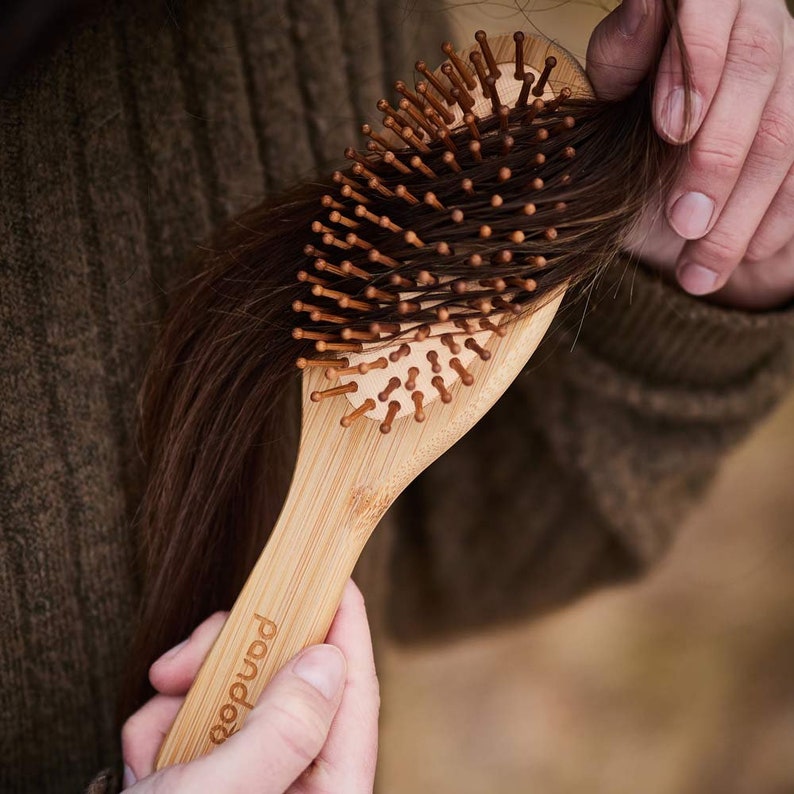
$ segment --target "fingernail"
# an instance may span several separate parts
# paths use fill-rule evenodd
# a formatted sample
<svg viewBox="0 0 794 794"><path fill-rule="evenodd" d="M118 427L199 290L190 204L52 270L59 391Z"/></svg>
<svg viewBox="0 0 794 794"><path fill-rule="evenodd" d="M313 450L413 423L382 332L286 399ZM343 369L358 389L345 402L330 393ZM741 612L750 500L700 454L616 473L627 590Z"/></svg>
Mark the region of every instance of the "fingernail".
<svg viewBox="0 0 794 794"><path fill-rule="evenodd" d="M671 226L678 235L689 240L699 239L707 233L716 207L715 202L708 196L699 192L686 192L674 204L671 210L670 217Z"/></svg>
<svg viewBox="0 0 794 794"><path fill-rule="evenodd" d="M678 269L678 279L681 286L688 293L698 296L708 294L714 291L719 275L718 273L710 269L695 263L686 263Z"/></svg>
<svg viewBox="0 0 794 794"><path fill-rule="evenodd" d="M124 767L122 783L123 788L127 788L133 786L137 782L137 778L129 766L125 764Z"/></svg>
<svg viewBox="0 0 794 794"><path fill-rule="evenodd" d="M162 661L168 660L172 659L177 656L182 649L186 646L190 638L188 638L179 643L173 647L157 659L155 663Z"/></svg>
<svg viewBox="0 0 794 794"><path fill-rule="evenodd" d="M700 126L703 108L703 101L699 94L691 89L689 93L689 115L688 124L686 115L687 97L684 87L677 87L671 91L666 100L661 120L663 132L671 140L680 144L691 137L690 131L694 131Z"/></svg>
<svg viewBox="0 0 794 794"><path fill-rule="evenodd" d="M309 648L303 652L294 665L293 670L295 675L319 691L326 699L331 700L336 696L345 681L346 673L346 662L340 650L332 645L318 645Z"/></svg>
<svg viewBox="0 0 794 794"><path fill-rule="evenodd" d="M636 34L648 13L647 0L622 0L619 26L621 31L625 36L630 37Z"/></svg>

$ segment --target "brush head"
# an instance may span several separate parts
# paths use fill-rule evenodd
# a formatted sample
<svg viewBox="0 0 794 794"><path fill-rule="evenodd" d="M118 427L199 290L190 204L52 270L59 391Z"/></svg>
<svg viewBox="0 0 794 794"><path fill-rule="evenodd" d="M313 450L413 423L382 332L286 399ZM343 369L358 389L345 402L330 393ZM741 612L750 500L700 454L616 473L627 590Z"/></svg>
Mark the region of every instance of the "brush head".
<svg viewBox="0 0 794 794"><path fill-rule="evenodd" d="M429 403L449 404L454 390L469 387L508 333L513 319L559 295L566 282L563 269L552 267L565 247L561 238L578 232L584 219L576 214L577 154L569 139L577 121L565 110L570 104L592 96L581 68L569 55L546 40L519 32L490 41L483 31L477 31L477 46L458 54L448 41L441 46L448 60L432 73L422 60L415 65L420 78L411 90L403 80L394 84L400 101L379 100L383 128L364 123L365 150L345 149L350 168L332 174L332 189L322 197L299 279L305 286L305 296L292 305L299 318L292 338L313 343L314 351L296 360L299 369L322 371L325 385L310 392L311 402L343 397L348 403L339 420L343 427L371 418L385 435L399 418L409 415L423 423Z"/></svg>

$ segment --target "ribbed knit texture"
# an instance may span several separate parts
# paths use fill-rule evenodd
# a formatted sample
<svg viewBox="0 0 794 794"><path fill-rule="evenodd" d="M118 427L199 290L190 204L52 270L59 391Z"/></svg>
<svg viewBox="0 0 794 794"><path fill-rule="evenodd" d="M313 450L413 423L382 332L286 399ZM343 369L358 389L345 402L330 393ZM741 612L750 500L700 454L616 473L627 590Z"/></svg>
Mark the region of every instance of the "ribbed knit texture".
<svg viewBox="0 0 794 794"><path fill-rule="evenodd" d="M95 772L120 762L114 702L136 605L134 518L141 492L142 472L135 445L135 395L157 324L187 256L218 222L279 188L333 165L390 81L408 77L415 58L436 62L444 18L433 1L406 4L383 0L201 0L189 3L116 0L105 4L10 84L0 104L0 593L0 792L79 792ZM723 453L767 411L791 381L791 314L752 316L722 311L677 294L640 271L590 296L596 311L580 328L581 304L573 304L517 384L480 426L413 487L402 503L400 531L394 532L393 513L376 532L358 571L367 588L376 629L383 629L386 603L392 629L405 639L429 637L546 610L592 588L642 571L665 550L681 516L708 480ZM115 790L112 774L94 782L91 794Z"/></svg>
<svg viewBox="0 0 794 794"><path fill-rule="evenodd" d="M121 1L104 4L8 86L0 106L0 488L0 671L0 792L79 792L96 771L119 760L118 733L114 718L116 694L135 608L133 520L140 496L142 471L135 444L135 399L156 325L189 252L222 220L269 194L339 162L343 148L358 139L357 124L376 113L374 103L386 92L385 75L397 78L416 57L438 52L441 17L425 9L401 20L389 0L362 2L315 0L217 0L181 3Z"/></svg>

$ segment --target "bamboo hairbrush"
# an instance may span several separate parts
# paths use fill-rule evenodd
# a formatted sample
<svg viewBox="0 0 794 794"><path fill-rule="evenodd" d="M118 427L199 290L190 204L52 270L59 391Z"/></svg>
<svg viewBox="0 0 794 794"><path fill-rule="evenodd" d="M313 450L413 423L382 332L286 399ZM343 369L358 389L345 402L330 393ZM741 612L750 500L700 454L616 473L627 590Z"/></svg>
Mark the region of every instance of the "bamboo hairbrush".
<svg viewBox="0 0 794 794"><path fill-rule="evenodd" d="M394 86L402 96L397 108L381 100L385 131L364 124L368 153L346 150L352 168L334 174L332 191L322 196L299 272L305 295L293 304L296 320L291 339L301 348L303 415L299 453L291 488L275 529L194 683L159 753L158 768L190 760L206 753L238 730L267 682L297 651L326 637L346 581L374 527L403 488L477 422L518 375L541 340L565 293L566 279L544 280L558 234L575 233L574 213L563 203L543 204L544 179L567 185L576 153L564 140L574 120L560 111L571 98L592 96L582 70L571 56L547 40L519 33L490 40L478 31L476 47L458 54L446 43L442 48L449 60L433 74L419 61L420 80L412 91L402 82ZM459 231L465 212L472 218L494 218L463 240ZM454 181L454 192L440 189L442 172ZM432 265L444 259L443 275Z"/></svg>

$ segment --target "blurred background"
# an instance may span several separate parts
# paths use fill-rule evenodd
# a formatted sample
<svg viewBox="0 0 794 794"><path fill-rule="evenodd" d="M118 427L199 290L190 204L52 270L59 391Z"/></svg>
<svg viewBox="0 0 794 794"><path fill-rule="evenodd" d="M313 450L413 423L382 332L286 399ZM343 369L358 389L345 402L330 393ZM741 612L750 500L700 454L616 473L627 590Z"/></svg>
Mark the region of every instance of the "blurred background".
<svg viewBox="0 0 794 794"><path fill-rule="evenodd" d="M541 621L422 651L388 647L379 663L384 681L380 789L391 794L499 794L509 792L620 794L790 794L794 791L794 396L728 460L709 495L681 532L673 551L655 573L640 584L603 592ZM517 1L500 3L447 3L457 46L466 46L480 26L493 33L535 29L556 39L583 59L590 31L614 3Z"/></svg>

